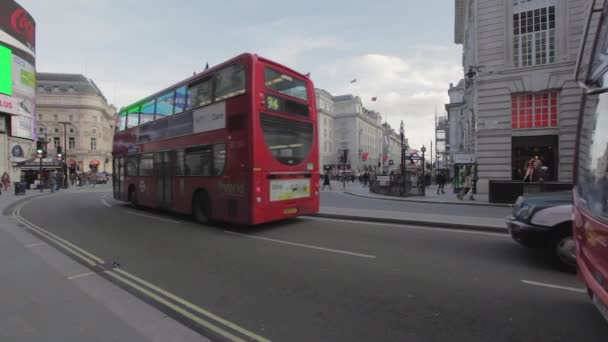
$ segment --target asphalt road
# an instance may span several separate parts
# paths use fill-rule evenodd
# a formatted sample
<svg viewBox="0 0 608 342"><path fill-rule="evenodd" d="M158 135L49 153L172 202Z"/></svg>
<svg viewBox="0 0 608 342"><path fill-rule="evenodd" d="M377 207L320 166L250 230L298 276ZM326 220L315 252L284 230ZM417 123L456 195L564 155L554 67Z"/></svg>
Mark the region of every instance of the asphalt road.
<svg viewBox="0 0 608 342"><path fill-rule="evenodd" d="M498 234L307 218L271 224L253 229L198 225L183 217L132 209L110 199L110 193L59 193L30 203L20 211L25 219L106 260L118 261L123 269L236 324L273 341L607 341L608 326L583 293L574 290L582 288L574 275L557 271L540 255L517 245L505 235ZM556 289L528 283L537 282L566 287Z"/></svg>
<svg viewBox="0 0 608 342"><path fill-rule="evenodd" d="M477 216L482 217L503 218L508 216L511 212L511 208L507 207L499 207L452 204L426 203L386 200L373 198L364 198L350 195L337 191L321 191L321 206L340 208L352 208L391 211L407 211L421 213L448 215L473 217Z"/></svg>

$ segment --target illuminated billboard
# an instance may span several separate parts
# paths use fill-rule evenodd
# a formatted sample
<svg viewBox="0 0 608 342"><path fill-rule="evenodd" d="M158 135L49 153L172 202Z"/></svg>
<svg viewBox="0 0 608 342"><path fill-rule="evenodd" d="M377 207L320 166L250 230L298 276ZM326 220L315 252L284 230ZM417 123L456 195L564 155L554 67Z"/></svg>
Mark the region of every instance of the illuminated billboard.
<svg viewBox="0 0 608 342"><path fill-rule="evenodd" d="M14 0L0 0L0 112L11 115L10 136L31 139L35 139L35 91L36 87L35 56L35 22L29 13Z"/></svg>

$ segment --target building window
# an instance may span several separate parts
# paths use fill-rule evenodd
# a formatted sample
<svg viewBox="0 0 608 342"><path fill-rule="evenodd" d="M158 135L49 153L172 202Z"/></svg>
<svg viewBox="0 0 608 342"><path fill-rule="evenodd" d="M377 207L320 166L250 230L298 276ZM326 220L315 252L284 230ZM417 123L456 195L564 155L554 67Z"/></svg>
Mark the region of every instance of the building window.
<svg viewBox="0 0 608 342"><path fill-rule="evenodd" d="M39 114L38 117L39 120L43 120L43 115L41 114Z"/></svg>
<svg viewBox="0 0 608 342"><path fill-rule="evenodd" d="M512 128L533 128L554 127L558 126L557 114L558 110L557 106L558 92L545 92L534 94L524 94L512 95Z"/></svg>
<svg viewBox="0 0 608 342"><path fill-rule="evenodd" d="M59 133L59 128L56 128L54 129L55 133Z"/></svg>
<svg viewBox="0 0 608 342"><path fill-rule="evenodd" d="M92 137L90 141L90 149L94 151L96 150L97 146L97 139L94 137Z"/></svg>
<svg viewBox="0 0 608 342"><path fill-rule="evenodd" d="M97 132L96 128L95 130L94 128L92 131L93 134L96 134Z"/></svg>
<svg viewBox="0 0 608 342"><path fill-rule="evenodd" d="M53 145L56 150L59 145L60 147L60 138L58 137L54 137L53 140Z"/></svg>
<svg viewBox="0 0 608 342"><path fill-rule="evenodd" d="M513 37L514 65L517 67L551 63L555 62L555 6L541 8L513 14Z"/></svg>
<svg viewBox="0 0 608 342"><path fill-rule="evenodd" d="M69 115L68 117L70 122L73 121L73 115Z"/></svg>
<svg viewBox="0 0 608 342"><path fill-rule="evenodd" d="M56 114L54 115L53 116L53 117L55 121L58 121L58 115Z"/></svg>
<svg viewBox="0 0 608 342"><path fill-rule="evenodd" d="M68 142L68 148L70 149L74 149L75 147L75 138L73 137L69 137Z"/></svg>
<svg viewBox="0 0 608 342"><path fill-rule="evenodd" d="M74 129L72 128L70 128L70 133L74 133Z"/></svg>
<svg viewBox="0 0 608 342"><path fill-rule="evenodd" d="M44 128L42 127L40 127L39 130L41 133L44 132Z"/></svg>

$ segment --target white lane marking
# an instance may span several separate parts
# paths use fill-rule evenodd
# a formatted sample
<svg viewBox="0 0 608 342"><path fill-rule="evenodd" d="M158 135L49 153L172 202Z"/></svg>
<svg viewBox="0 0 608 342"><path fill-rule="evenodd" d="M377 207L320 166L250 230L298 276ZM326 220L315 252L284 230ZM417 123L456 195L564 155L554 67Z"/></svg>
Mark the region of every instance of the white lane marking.
<svg viewBox="0 0 608 342"><path fill-rule="evenodd" d="M132 210L125 210L126 213L134 215L148 218L164 222L177 224L182 222L179 221L168 219L158 217L144 214L131 211Z"/></svg>
<svg viewBox="0 0 608 342"><path fill-rule="evenodd" d="M101 201L104 205L108 207L112 207L112 205L111 205L104 199L101 200Z"/></svg>
<svg viewBox="0 0 608 342"><path fill-rule="evenodd" d="M35 247L47 245L47 243L43 242L36 242L38 243L34 243L26 244L25 246L26 248L30 248Z"/></svg>
<svg viewBox="0 0 608 342"><path fill-rule="evenodd" d="M582 293L586 293L586 290L582 288L577 288L565 286L556 285L554 284L544 283L526 280L521 280L521 282L530 285L544 287L563 290Z"/></svg>
<svg viewBox="0 0 608 342"><path fill-rule="evenodd" d="M294 246L312 249L341 254L371 259L375 259L376 255L372 255L341 250L323 247L305 244L286 241L258 236L238 233L230 231L223 231L226 233L243 237L260 240L279 243Z"/></svg>
<svg viewBox="0 0 608 342"><path fill-rule="evenodd" d="M434 227L416 226L404 224L403 225L394 223L380 223L364 221L352 220L330 218L318 217L312 217L300 217L297 219L304 220L314 220L337 221L342 222L355 223L367 225L384 226L388 226L396 228L402 228L418 230L433 231L440 231L445 232L458 233L490 236L499 237L509 237L507 229L505 227L505 233L497 233L459 229L448 228Z"/></svg>
<svg viewBox="0 0 608 342"><path fill-rule="evenodd" d="M66 277L68 278L66 279L73 280L89 276L95 274L94 272L87 272L83 273L70 276Z"/></svg>

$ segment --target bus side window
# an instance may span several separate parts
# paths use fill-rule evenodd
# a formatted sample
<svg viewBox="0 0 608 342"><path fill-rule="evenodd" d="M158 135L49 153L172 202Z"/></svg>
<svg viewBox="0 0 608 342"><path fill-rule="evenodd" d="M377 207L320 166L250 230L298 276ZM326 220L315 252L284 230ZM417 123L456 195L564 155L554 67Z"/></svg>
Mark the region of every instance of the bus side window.
<svg viewBox="0 0 608 342"><path fill-rule="evenodd" d="M188 90L188 102L189 106L188 109L195 108L209 104L212 102L212 95L211 80L209 79L201 82L197 84L191 86Z"/></svg>
<svg viewBox="0 0 608 342"><path fill-rule="evenodd" d="M214 171L213 175L216 176L220 176L223 174L225 166L226 158L226 145L224 144L217 144L213 146L213 167Z"/></svg>
<svg viewBox="0 0 608 342"><path fill-rule="evenodd" d="M185 154L184 163L185 175L190 176L211 176L212 158L212 152L210 146L202 146L187 149Z"/></svg>
<svg viewBox="0 0 608 342"><path fill-rule="evenodd" d="M127 123L127 112L128 111L124 110L119 113L119 117L117 127L118 131L121 131L126 129Z"/></svg>
<svg viewBox="0 0 608 342"><path fill-rule="evenodd" d="M177 114L182 112L185 111L187 102L187 96L188 94L186 85L176 89L175 96L174 114Z"/></svg>
<svg viewBox="0 0 608 342"><path fill-rule="evenodd" d="M215 88L215 101L219 101L245 93L246 83L245 67L241 64L237 64L228 67L220 71L214 76Z"/></svg>
<svg viewBox="0 0 608 342"><path fill-rule="evenodd" d="M173 151L174 169L174 174L177 176L181 176L185 175L184 160L185 151L183 150L175 150L177 151Z"/></svg>
<svg viewBox="0 0 608 342"><path fill-rule="evenodd" d="M131 156L127 156L126 167L126 175L129 176L137 176L138 174L138 168L139 160L138 162L139 157L137 155L133 155Z"/></svg>
<svg viewBox="0 0 608 342"><path fill-rule="evenodd" d="M137 106L128 110L127 123L127 128L130 128L135 127L139 125L139 118L140 108L141 107Z"/></svg>
<svg viewBox="0 0 608 342"><path fill-rule="evenodd" d="M145 155L141 155L141 157L139 161L139 176L153 176L154 172L154 165L153 154L143 154Z"/></svg>
<svg viewBox="0 0 608 342"><path fill-rule="evenodd" d="M173 115L174 111L175 91L171 91L159 96L156 100L156 119L166 116Z"/></svg>

